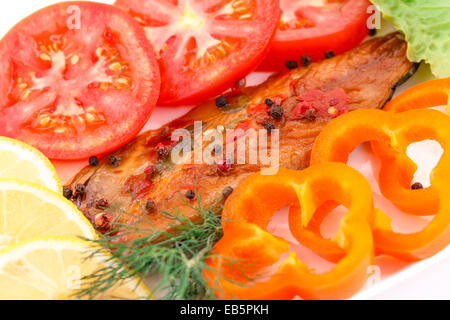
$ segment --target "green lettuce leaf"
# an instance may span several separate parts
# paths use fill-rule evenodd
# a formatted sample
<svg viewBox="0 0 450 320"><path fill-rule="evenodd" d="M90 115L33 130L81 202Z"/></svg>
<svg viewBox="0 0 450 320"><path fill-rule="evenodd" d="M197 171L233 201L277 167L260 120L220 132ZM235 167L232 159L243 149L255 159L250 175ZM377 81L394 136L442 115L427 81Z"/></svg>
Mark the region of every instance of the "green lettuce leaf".
<svg viewBox="0 0 450 320"><path fill-rule="evenodd" d="M408 57L411 61L418 62L424 60L430 64L433 74L439 78L450 77L450 0L371 0L383 14L384 18L393 23L395 27L404 33L408 44Z"/></svg>

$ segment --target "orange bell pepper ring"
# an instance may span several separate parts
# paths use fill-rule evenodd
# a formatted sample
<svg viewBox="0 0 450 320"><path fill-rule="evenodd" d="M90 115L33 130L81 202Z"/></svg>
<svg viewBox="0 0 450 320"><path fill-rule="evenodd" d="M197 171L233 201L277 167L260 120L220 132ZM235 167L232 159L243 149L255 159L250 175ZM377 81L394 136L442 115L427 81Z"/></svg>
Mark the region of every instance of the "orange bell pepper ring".
<svg viewBox="0 0 450 320"><path fill-rule="evenodd" d="M338 163L329 163L313 166L302 171L281 169L277 175L271 176L255 174L245 179L235 190L225 205L223 212L223 225L224 237L215 245L212 255L208 258L204 276L210 286L215 289L218 297L228 299L291 299L297 296L306 299L341 299L350 297L364 285L368 277L367 268L373 264L374 251L371 227L375 216L370 186L361 174L346 165ZM342 204L349 210L341 220L339 230L333 239L321 239L326 246L337 247L344 253L333 269L321 274L316 273L301 262L295 253L289 252L290 242L270 234L267 229L274 212L287 206L298 205L302 210L296 211L299 215L293 228L304 228L312 220L318 208L330 201Z"/></svg>
<svg viewBox="0 0 450 320"><path fill-rule="evenodd" d="M437 211L439 204L439 198L433 186L423 189L415 190L411 190L411 182L417 169L417 165L413 161L406 157L402 157L398 163L396 153L391 150L390 146L376 142L372 142L372 148L374 152L381 161L379 185L384 196L401 209L411 214L422 215L430 215ZM387 105L383 110L388 112L397 113L415 109L422 109L439 106L448 105L447 113L450 111L450 78L427 81L410 88L398 96Z"/></svg>
<svg viewBox="0 0 450 320"><path fill-rule="evenodd" d="M374 228L374 237L376 253L392 255L402 259L413 260L428 258L447 246L450 242L450 118L438 111L425 109L418 109L396 114L377 110L357 110L333 120L321 133L316 140L312 153L311 164L333 161L346 163L349 155L359 144L370 141L376 141L391 147L390 153L395 160L395 165L402 166L405 161L409 160L406 155L406 149L411 143L428 139L439 141L445 152L431 174L431 185L438 198L437 206L434 217L424 229L418 232L409 234L395 233L387 224L377 224Z"/></svg>

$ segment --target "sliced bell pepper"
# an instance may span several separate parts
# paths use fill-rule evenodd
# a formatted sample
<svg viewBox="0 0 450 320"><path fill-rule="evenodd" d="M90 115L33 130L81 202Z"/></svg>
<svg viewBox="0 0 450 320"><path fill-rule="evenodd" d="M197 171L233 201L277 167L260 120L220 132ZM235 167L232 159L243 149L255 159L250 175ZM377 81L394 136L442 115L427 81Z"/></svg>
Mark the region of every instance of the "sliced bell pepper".
<svg viewBox="0 0 450 320"><path fill-rule="evenodd" d="M375 216L370 186L361 174L346 165L338 163L328 163L314 166L302 171L281 169L277 175L271 176L255 174L244 180L235 190L225 205L223 212L223 223L224 237L214 246L213 254L208 260L204 275L211 287L216 289L218 297L229 299L291 299L297 296L306 299L341 299L349 297L359 290L365 283L368 277L367 268L373 264L374 252L371 228ZM343 253L332 270L321 274L315 272L298 259L295 253L289 251L290 243L271 234L267 228L272 217L276 211L287 206L297 205L302 209L290 212L298 215L295 220L290 219L291 229L304 229L313 220L317 210L330 201L344 205L349 210L341 220L339 230L333 239L322 239L326 251L328 246L339 248ZM314 237L301 244L308 246L315 245L317 250L321 251Z"/></svg>
<svg viewBox="0 0 450 320"><path fill-rule="evenodd" d="M332 121L321 133L316 140L311 157L311 163L315 164L332 161L347 162L349 155L359 144L370 141L376 141L386 145L390 145L390 154L396 166L406 166L409 160L406 154L406 149L411 143L428 139L435 140L440 143L444 150L444 154L431 174L431 183L433 190L438 197L437 206L434 217L426 227L421 231L409 234L395 233L386 223L374 225L374 236L376 252L392 255L403 259L414 260L428 258L447 246L450 242L450 118L438 111L425 109L418 109L396 114L377 110L358 110L342 116ZM388 161L388 157L382 161Z"/></svg>
<svg viewBox="0 0 450 320"><path fill-rule="evenodd" d="M422 215L430 215L437 211L439 203L439 198L433 186L423 189L415 190L411 190L411 182L418 166L410 159L402 159L400 163L396 163L396 154L391 150L390 146L376 142L372 142L372 149L381 161L379 185L380 189L384 196L401 209L411 214ZM384 111L395 113L403 112L414 109L422 109L439 106L448 105L447 113L450 113L450 78L427 81L410 88L402 93L385 106Z"/></svg>

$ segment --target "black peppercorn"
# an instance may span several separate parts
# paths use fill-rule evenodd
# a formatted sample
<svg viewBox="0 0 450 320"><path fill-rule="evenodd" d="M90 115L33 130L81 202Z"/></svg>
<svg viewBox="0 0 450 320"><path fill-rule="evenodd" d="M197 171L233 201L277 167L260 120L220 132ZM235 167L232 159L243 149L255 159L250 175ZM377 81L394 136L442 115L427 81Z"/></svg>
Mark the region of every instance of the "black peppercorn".
<svg viewBox="0 0 450 320"><path fill-rule="evenodd" d="M219 108L223 108L227 106L228 105L228 101L226 97L224 96L219 96L216 100L216 106Z"/></svg>
<svg viewBox="0 0 450 320"><path fill-rule="evenodd" d="M306 117L304 118L310 121L314 121L317 117L317 111L314 109L310 109L308 110L307 110L304 117Z"/></svg>
<svg viewBox="0 0 450 320"><path fill-rule="evenodd" d="M284 113L284 109L279 105L272 105L272 107L270 109L270 113L271 117L278 120L282 118Z"/></svg>
<svg viewBox="0 0 450 320"><path fill-rule="evenodd" d="M222 192L222 196L223 194L224 199L226 199L231 195L234 190L233 188L228 186L229 187L226 187Z"/></svg>
<svg viewBox="0 0 450 320"><path fill-rule="evenodd" d="M264 127L266 130L270 132L270 131L275 130L275 125L271 122L266 122L265 124L264 122Z"/></svg>
<svg viewBox="0 0 450 320"><path fill-rule="evenodd" d="M285 64L287 68L291 70L292 69L294 69L298 67L298 63L296 61L288 60Z"/></svg>
<svg viewBox="0 0 450 320"><path fill-rule="evenodd" d="M371 36L375 36L377 33L377 29L376 28L373 28L369 29L369 35Z"/></svg>
<svg viewBox="0 0 450 320"><path fill-rule="evenodd" d="M80 195L81 196L85 194L86 190L86 186L82 184L77 184L75 188L75 193L76 195Z"/></svg>
<svg viewBox="0 0 450 320"><path fill-rule="evenodd" d="M104 210L104 209L109 207L109 204L107 200L105 199L101 199L96 201L96 208L100 210Z"/></svg>
<svg viewBox="0 0 450 320"><path fill-rule="evenodd" d="M145 206L147 212L150 213L155 212L156 208L156 204L153 200L149 199L148 199Z"/></svg>
<svg viewBox="0 0 450 320"><path fill-rule="evenodd" d="M185 194L186 198L189 200L193 200L195 197L195 192L192 190L188 190Z"/></svg>
<svg viewBox="0 0 450 320"><path fill-rule="evenodd" d="M328 51L324 53L324 57L327 59L333 58L335 55L333 51Z"/></svg>
<svg viewBox="0 0 450 320"><path fill-rule="evenodd" d="M301 59L301 62L303 66L307 66L310 65L311 61L311 60L310 56L306 55L303 55Z"/></svg>
<svg viewBox="0 0 450 320"><path fill-rule="evenodd" d="M72 190L66 187L64 187L63 191L63 195L65 198L70 200L72 198L73 194Z"/></svg>
<svg viewBox="0 0 450 320"><path fill-rule="evenodd" d="M418 183L414 183L411 187L412 190L418 190L423 189L423 185L421 183L417 182Z"/></svg>
<svg viewBox="0 0 450 320"><path fill-rule="evenodd" d="M264 102L267 106L271 107L274 103L270 98L267 98Z"/></svg>
<svg viewBox="0 0 450 320"><path fill-rule="evenodd" d="M108 159L109 160L109 164L114 167L116 167L120 166L121 162L121 157L119 156L114 155L110 155Z"/></svg>
<svg viewBox="0 0 450 320"><path fill-rule="evenodd" d="M99 165L99 161L98 157L94 156L93 156L89 158L89 165L93 167L95 167Z"/></svg>
<svg viewBox="0 0 450 320"><path fill-rule="evenodd" d="M170 153L169 148L165 146L162 146L158 147L156 151L157 151L158 157L163 160L167 159Z"/></svg>

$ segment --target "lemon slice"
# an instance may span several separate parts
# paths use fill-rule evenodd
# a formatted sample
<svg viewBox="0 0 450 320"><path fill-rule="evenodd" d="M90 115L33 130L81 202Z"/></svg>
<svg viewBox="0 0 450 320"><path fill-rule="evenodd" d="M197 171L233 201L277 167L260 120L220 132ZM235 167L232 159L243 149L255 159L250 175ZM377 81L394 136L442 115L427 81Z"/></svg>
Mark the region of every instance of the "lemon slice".
<svg viewBox="0 0 450 320"><path fill-rule="evenodd" d="M0 248L25 240L38 237L53 236L58 236L81 237L92 239L96 238L96 233L92 226L80 211L69 201L60 195L47 189L31 183L15 180L8 180L0 179Z"/></svg>
<svg viewBox="0 0 450 320"><path fill-rule="evenodd" d="M12 179L16 179L35 183L56 192L61 193L62 191L62 184L51 162L38 150L22 142L4 137L0 137L0 178Z"/></svg>
<svg viewBox="0 0 450 320"><path fill-rule="evenodd" d="M80 240L67 238L42 238L19 244L0 251L0 300L56 300L75 299L80 289L86 287L83 277L90 275L96 271L111 265L110 257L107 253L95 255L87 260L88 255L98 248L88 242ZM137 278L133 278L123 282L103 293L98 299L113 299L117 298L130 299L141 299L150 297L150 293L143 283Z"/></svg>

